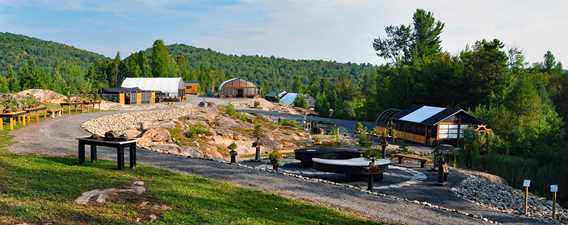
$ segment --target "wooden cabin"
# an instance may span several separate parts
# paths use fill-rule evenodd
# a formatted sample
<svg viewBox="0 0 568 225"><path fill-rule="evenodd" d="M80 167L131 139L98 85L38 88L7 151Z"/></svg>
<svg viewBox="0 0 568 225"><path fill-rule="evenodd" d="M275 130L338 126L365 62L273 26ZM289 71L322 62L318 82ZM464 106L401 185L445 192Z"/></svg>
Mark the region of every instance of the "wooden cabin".
<svg viewBox="0 0 568 225"><path fill-rule="evenodd" d="M199 82L195 81L190 81L185 83L184 93L187 95L197 95L199 92Z"/></svg>
<svg viewBox="0 0 568 225"><path fill-rule="evenodd" d="M121 104L152 104L156 103L156 92L152 91L148 91L142 90L138 88L104 88L100 90L99 89L99 93L104 100L110 101L117 102Z"/></svg>
<svg viewBox="0 0 568 225"><path fill-rule="evenodd" d="M447 142L454 143L463 138L463 131L465 128L472 127L476 128L480 126L485 127L484 123L469 113L462 109L458 108L451 108L427 106L412 106L403 110L391 109L382 113L377 120L377 127L376 132L382 133L385 132L400 139L422 144L431 145L442 142Z"/></svg>

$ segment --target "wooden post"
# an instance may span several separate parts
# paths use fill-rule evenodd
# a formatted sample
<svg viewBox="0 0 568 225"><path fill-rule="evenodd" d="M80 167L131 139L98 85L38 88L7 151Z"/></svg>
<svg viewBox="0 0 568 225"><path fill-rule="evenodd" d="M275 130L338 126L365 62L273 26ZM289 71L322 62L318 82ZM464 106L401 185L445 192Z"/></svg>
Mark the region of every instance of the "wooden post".
<svg viewBox="0 0 568 225"><path fill-rule="evenodd" d="M136 104L139 105L142 103L142 93L138 92L136 94Z"/></svg>
<svg viewBox="0 0 568 225"><path fill-rule="evenodd" d="M557 199L558 185L550 185L550 191L552 194L552 201L553 205L552 210L552 219L556 219L556 205Z"/></svg>
<svg viewBox="0 0 568 225"><path fill-rule="evenodd" d="M14 128L14 119L11 115L9 119L10 121L10 130L13 130Z"/></svg>
<svg viewBox="0 0 568 225"><path fill-rule="evenodd" d="M0 117L0 130L3 130L3 117Z"/></svg>
<svg viewBox="0 0 568 225"><path fill-rule="evenodd" d="M524 190L524 214L527 215L528 215L528 187L525 187Z"/></svg>
<svg viewBox="0 0 568 225"><path fill-rule="evenodd" d="M123 93L119 93L119 103L121 104L125 104L125 94Z"/></svg>
<svg viewBox="0 0 568 225"><path fill-rule="evenodd" d="M530 186L531 181L526 179L523 181L524 195L524 214L527 215L528 215L528 189Z"/></svg>
<svg viewBox="0 0 568 225"><path fill-rule="evenodd" d="M40 113L38 112L36 112L35 115L36 122L38 122L39 124L40 116L39 117Z"/></svg>
<svg viewBox="0 0 568 225"><path fill-rule="evenodd" d="M557 193L555 192L554 191L552 195L553 195L552 199L553 197L552 201L553 199L553 207L552 218L555 219L556 217L556 209Z"/></svg>

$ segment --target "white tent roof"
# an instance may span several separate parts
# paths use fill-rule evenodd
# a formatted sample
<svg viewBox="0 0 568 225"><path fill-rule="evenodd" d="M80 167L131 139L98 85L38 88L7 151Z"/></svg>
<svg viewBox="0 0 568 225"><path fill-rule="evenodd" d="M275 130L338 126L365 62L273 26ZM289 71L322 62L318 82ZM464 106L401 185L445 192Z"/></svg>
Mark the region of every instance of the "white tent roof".
<svg viewBox="0 0 568 225"><path fill-rule="evenodd" d="M173 93L177 94L179 91L179 89L183 89L184 83L181 77L169 78L145 78L139 77L141 78L126 78L122 83L121 87L126 88L133 88L137 87L142 90L151 91L158 91L166 93Z"/></svg>
<svg viewBox="0 0 568 225"><path fill-rule="evenodd" d="M412 112L401 118L400 119L400 120L412 122L420 123L429 118L441 112L447 108L437 107L427 106L423 106L418 109Z"/></svg>

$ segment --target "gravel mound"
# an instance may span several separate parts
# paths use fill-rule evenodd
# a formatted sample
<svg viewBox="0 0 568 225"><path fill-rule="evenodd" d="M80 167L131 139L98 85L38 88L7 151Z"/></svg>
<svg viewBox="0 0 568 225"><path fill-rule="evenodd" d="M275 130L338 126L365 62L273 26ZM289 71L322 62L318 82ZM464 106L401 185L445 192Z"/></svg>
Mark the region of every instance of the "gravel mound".
<svg viewBox="0 0 568 225"><path fill-rule="evenodd" d="M508 185L503 183L495 183L478 176L470 176L455 188L453 190L458 197L498 210L510 213L519 214L523 214L524 210L523 206L524 202L524 195L521 190L515 189ZM552 209L552 201L536 196L529 194L529 216L545 219L549 219L551 217ZM568 223L568 210L561 208L558 204L556 206L557 216L563 224ZM552 224L559 221L550 221L551 225Z"/></svg>
<svg viewBox="0 0 568 225"><path fill-rule="evenodd" d="M188 107L178 107L164 110L131 112L106 116L87 121L82 125L84 129L91 133L103 136L106 131L114 131L120 134L124 134L128 130L138 128L142 122L149 121L162 121L173 120L191 113L191 109Z"/></svg>

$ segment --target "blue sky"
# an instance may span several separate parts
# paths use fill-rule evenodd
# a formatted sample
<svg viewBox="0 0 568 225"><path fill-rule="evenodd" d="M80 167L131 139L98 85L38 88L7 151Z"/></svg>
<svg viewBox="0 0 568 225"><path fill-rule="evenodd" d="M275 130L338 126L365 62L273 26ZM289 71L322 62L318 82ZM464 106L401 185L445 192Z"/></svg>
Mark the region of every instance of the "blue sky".
<svg viewBox="0 0 568 225"><path fill-rule="evenodd" d="M568 32L565 28L568 16L565 10L568 6L566 1L481 0L471 1L439 0L403 0L399 1L359 0L161 0L0 0L0 31L17 33L68 44L113 57L119 50L124 57L135 51L150 47L154 39L164 39L166 43L183 43L194 46L213 49L226 53L237 54L277 56L298 59L320 59L357 62L380 63L371 47L372 39L382 34L385 25L410 23L412 12L419 7L434 12L435 16L446 23L446 30L442 37L444 49L454 54L477 40L499 38L510 47L522 48L530 62L541 61L546 50L551 49L560 61L568 61Z"/></svg>

